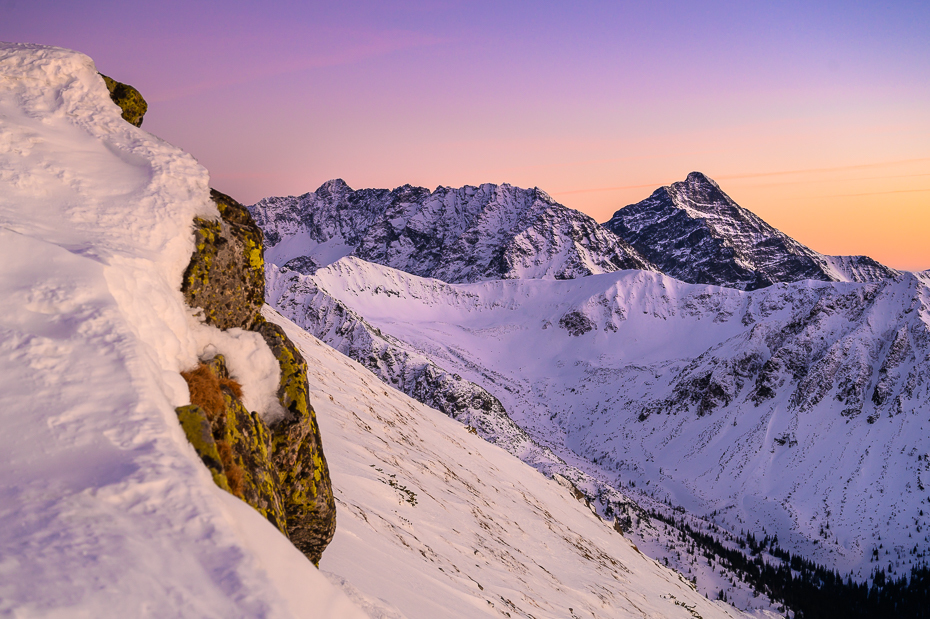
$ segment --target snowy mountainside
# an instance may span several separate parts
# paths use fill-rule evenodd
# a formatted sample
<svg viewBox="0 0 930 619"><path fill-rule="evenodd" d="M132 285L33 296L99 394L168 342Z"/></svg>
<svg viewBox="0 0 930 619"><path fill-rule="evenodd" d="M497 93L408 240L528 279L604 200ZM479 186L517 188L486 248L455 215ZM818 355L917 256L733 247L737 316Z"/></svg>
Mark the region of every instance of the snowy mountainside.
<svg viewBox="0 0 930 619"><path fill-rule="evenodd" d="M469 433L462 425L386 386L366 369L330 348L269 309L265 317L283 326L308 361L317 408L340 513L336 535L320 564L334 583L352 582L346 588L351 597L373 617L399 618L550 617L733 617L744 616L730 606L704 598L681 576L645 556L555 481L549 480L504 451Z"/></svg>
<svg viewBox="0 0 930 619"><path fill-rule="evenodd" d="M193 157L124 121L90 57L65 49L4 43L0 45L0 404L0 476L0 615L22 617L300 617L357 617L364 616L290 542L252 508L218 488L179 426L175 408L190 402L188 388L178 371L191 367L209 346L239 368L245 402L261 415L267 413L278 383L276 359L257 333L218 331L199 322L185 305L179 285L194 248L192 218L219 218L210 198L208 173Z"/></svg>
<svg viewBox="0 0 930 619"><path fill-rule="evenodd" d="M683 283L655 273L631 271L564 281L524 280L449 285L347 257L307 278L376 328L414 348L441 367L483 387L501 401L509 416L538 444L568 464L627 493L668 500L693 514L710 516L725 529L777 535L782 547L863 579L878 565L900 575L930 550L923 511L930 508L926 463L930 457L928 363L930 359L930 292L924 279L910 274L868 284L807 281L776 285L752 292ZM311 309L293 304L282 309L298 317Z"/></svg>
<svg viewBox="0 0 930 619"><path fill-rule="evenodd" d="M434 191L407 185L391 190L352 190L340 179L327 182L314 192L297 197L269 197L248 208L266 236L266 261L309 273L348 254L419 275L451 282L469 282L493 279L534 278L564 279L625 269L654 269L634 249L586 215L558 204L540 189L522 189L507 185L487 184L457 188L439 187Z"/></svg>
<svg viewBox="0 0 930 619"><path fill-rule="evenodd" d="M894 276L899 273L865 256L825 256L810 249L770 226L753 213L737 205L715 182L699 172L692 172L685 180L658 189L645 200L618 210L604 226L628 242L663 272L684 282L712 284L751 290L781 282L785 283L807 279L826 281L876 281Z"/></svg>

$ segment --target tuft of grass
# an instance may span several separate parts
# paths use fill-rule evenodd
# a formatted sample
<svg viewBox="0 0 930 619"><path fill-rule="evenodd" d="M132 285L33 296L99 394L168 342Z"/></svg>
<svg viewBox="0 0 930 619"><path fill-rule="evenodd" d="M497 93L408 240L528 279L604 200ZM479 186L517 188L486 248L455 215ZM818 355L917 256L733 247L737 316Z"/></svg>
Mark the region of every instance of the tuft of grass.
<svg viewBox="0 0 930 619"><path fill-rule="evenodd" d="M205 364L200 363L195 369L180 373L189 386L191 403L200 406L207 414L208 418L212 421L225 410L224 389L241 401L243 391L240 384L232 378L219 378Z"/></svg>
<svg viewBox="0 0 930 619"><path fill-rule="evenodd" d="M238 399L242 399L242 387L236 380L226 377L218 377L206 364L200 363L194 369L180 373L189 386L191 403L203 409L212 425L226 410L225 394L228 393ZM242 499L245 479L245 471L237 462L231 445L225 440L216 440L216 446L231 493Z"/></svg>
<svg viewBox="0 0 930 619"><path fill-rule="evenodd" d="M243 397L243 393L242 386L235 380L231 378L219 378L220 387L228 390L234 396L241 401Z"/></svg>

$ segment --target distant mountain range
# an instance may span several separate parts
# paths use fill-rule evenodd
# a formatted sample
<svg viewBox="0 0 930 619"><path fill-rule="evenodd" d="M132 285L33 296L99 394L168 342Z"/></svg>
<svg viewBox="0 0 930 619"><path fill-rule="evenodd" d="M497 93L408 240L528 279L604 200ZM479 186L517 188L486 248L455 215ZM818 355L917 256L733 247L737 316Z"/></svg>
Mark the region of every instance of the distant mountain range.
<svg viewBox="0 0 930 619"><path fill-rule="evenodd" d="M542 190L490 184L456 189L440 187L433 191L408 185L392 190L353 190L339 179L327 182L314 192L299 197L265 198L249 209L265 234L268 260L306 273L348 255L415 274L454 283L462 283L494 279L541 278L566 279L626 269L656 269L627 243L586 215L556 203Z"/></svg>
<svg viewBox="0 0 930 619"><path fill-rule="evenodd" d="M619 210L602 226L584 214L560 205L540 189L521 189L505 184L429 189L406 185L393 190L377 189L352 190L342 179L330 180L315 191L295 197L267 197L249 208L264 231L269 262L308 273L348 255L424 277L430 277L455 284L497 279L567 279L627 269L657 270L683 282L711 284L748 290L806 279L861 282L878 281L899 273L866 256L827 256L814 251L775 229L728 197L714 181L695 171L684 180L656 190L649 198Z"/></svg>

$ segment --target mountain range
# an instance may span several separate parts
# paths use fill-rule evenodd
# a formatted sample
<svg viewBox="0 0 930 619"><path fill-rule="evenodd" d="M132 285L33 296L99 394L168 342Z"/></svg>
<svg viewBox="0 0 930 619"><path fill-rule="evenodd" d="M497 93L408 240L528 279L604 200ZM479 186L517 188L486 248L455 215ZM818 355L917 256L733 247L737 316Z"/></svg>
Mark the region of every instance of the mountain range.
<svg viewBox="0 0 930 619"><path fill-rule="evenodd" d="M366 366L387 383L465 423L547 475L567 479L606 518L626 522L637 543L684 573L697 575L701 591L739 597L738 578L719 557L703 562L693 544L655 530L656 518L688 517L689 527L744 549L747 535L779 541L769 560L788 552L862 582L871 582L877 570L899 578L923 563L930 547L924 511L930 509L930 439L925 427L930 409L930 280L925 273L902 273L863 256L826 256L803 246L736 204L710 179L697 172L620 211L599 229L581 213L549 205L540 220L541 192L501 186L351 191L339 180L298 198L266 198L250 208L268 242L268 302L301 327ZM481 196L481 216L463 208L438 211L436 203L451 196ZM420 245L411 228L435 230L441 221L443 243L428 234ZM506 234L482 226L507 220ZM396 236L382 233L390 222ZM621 253L635 263L613 260ZM649 512L653 523L635 515Z"/></svg>
<svg viewBox="0 0 930 619"><path fill-rule="evenodd" d="M142 98L116 96L132 89L101 76L90 58L77 52L37 45L0 43L0 258L0 453L0 615L22 617L129 617L379 619L446 617L745 617L723 601L706 599L686 577L644 555L620 530L598 518L568 478L547 478L442 413L402 394L262 304L265 278L261 235L242 205L209 187L209 174L192 156L141 129L141 114L126 112ZM516 428L489 393L467 404L496 414L501 427ZM418 383L425 392L452 379L460 398L468 398L467 384L440 372ZM449 411L467 405L452 399Z"/></svg>

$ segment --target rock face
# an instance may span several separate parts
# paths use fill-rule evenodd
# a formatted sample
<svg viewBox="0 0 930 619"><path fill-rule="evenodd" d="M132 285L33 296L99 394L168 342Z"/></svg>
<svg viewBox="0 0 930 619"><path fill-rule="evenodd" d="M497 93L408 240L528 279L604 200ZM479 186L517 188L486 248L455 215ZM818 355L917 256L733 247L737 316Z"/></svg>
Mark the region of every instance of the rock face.
<svg viewBox="0 0 930 619"><path fill-rule="evenodd" d="M307 379L307 363L279 326L264 321L258 329L278 359L282 371L278 396L288 415L272 425L270 457L280 490L287 523L287 535L296 546L316 563L335 533L335 502L315 413L309 401Z"/></svg>
<svg viewBox="0 0 930 619"><path fill-rule="evenodd" d="M281 375L278 398L287 415L268 426L257 414L243 407L220 355L206 360L195 372L206 372L205 381L216 380L217 404L210 405L196 401L194 379L187 375L194 405L178 408L178 415L187 436L212 473L217 484L244 499L284 533L316 565L335 532L335 501L314 411L308 399L307 366L300 353L277 326L266 322L260 313L264 297L264 268L261 233L243 206L231 198L214 190L210 193L221 214L221 221L195 220L196 248L183 279L182 290L190 307L202 309L206 322L222 329L239 328L260 332L280 363Z"/></svg>
<svg viewBox="0 0 930 619"><path fill-rule="evenodd" d="M248 208L265 234L268 261L306 273L349 255L421 276L456 283L496 279L532 278L565 279L626 269L653 269L633 248L587 216L558 204L541 190L489 184L458 188L439 187L434 191L407 185L390 191L371 189L354 191L341 180L328 181L315 192L296 197L267 198Z"/></svg>
<svg viewBox="0 0 930 619"><path fill-rule="evenodd" d="M736 204L714 181L698 172L692 172L685 180L656 190L649 198L618 210L604 226L628 242L663 272L687 283L714 284L748 290L762 288L773 284L811 279L825 281L877 281L899 274L865 256L825 256L810 249L770 226L757 216Z"/></svg>
<svg viewBox="0 0 930 619"><path fill-rule="evenodd" d="M260 310L264 300L264 266L262 246L262 233L252 220L245 207L226 195L211 189L211 197L220 211L220 221L195 220L196 251L184 274L182 290L190 306L203 309L207 323L222 329L236 327L252 330L261 322Z"/></svg>
<svg viewBox="0 0 930 619"><path fill-rule="evenodd" d="M147 111L147 103L139 92L133 87L124 83L118 82L107 76L100 74L106 84L113 102L123 110L122 115L123 119L137 127L141 126L144 116Z"/></svg>
<svg viewBox="0 0 930 619"><path fill-rule="evenodd" d="M189 439L212 473L217 484L250 504L280 530L287 534L283 496L271 458L272 444L271 433L256 413L248 411L242 404L234 382L230 378L223 355L216 355L193 371L184 374L191 388L192 405L178 409L178 415ZM203 432L204 420L209 428L209 435ZM195 418L200 429L194 426Z"/></svg>

